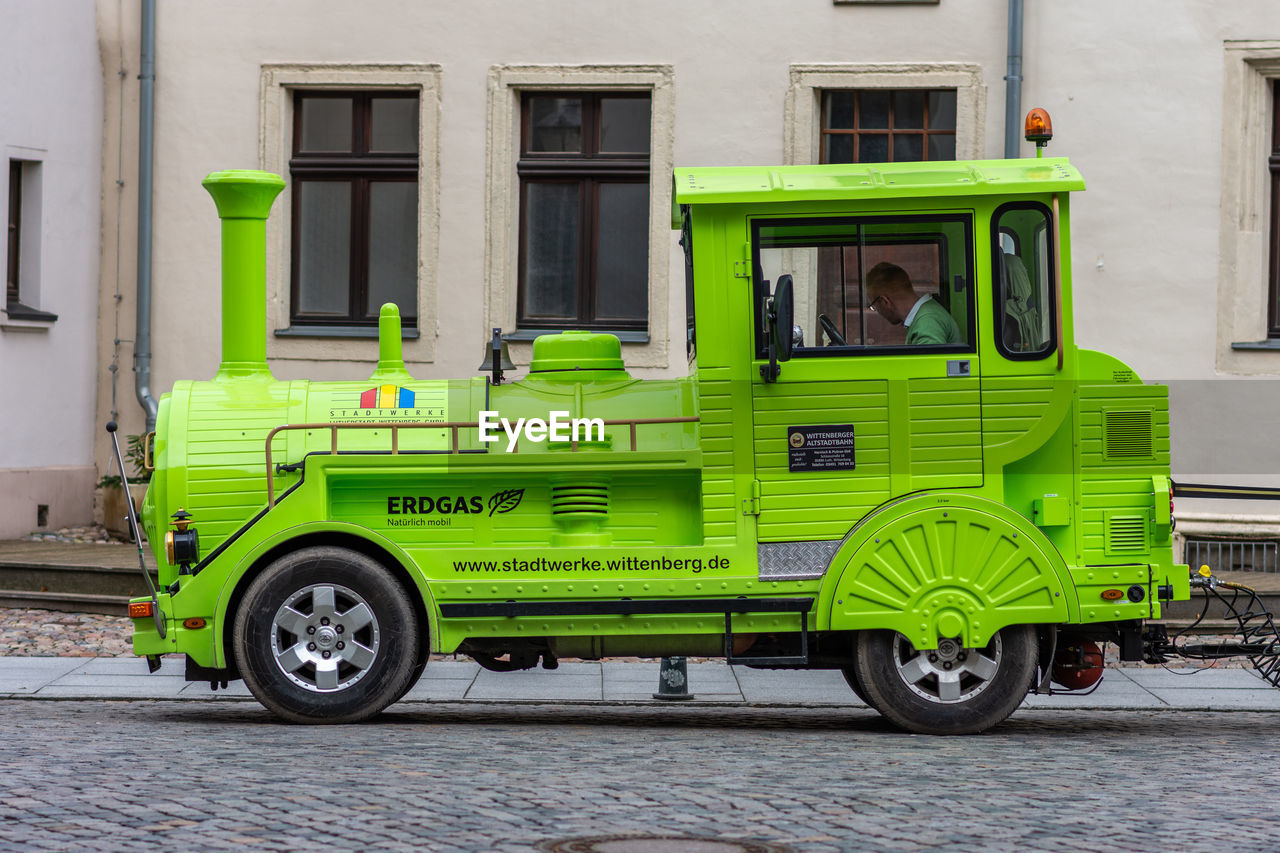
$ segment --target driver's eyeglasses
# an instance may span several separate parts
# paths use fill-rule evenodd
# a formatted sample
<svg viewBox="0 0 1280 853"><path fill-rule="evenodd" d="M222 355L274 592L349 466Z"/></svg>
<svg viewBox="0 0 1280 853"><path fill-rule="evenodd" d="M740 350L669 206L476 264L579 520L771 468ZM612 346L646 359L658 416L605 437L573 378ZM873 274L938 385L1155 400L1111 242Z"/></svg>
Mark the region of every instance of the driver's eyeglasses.
<svg viewBox="0 0 1280 853"><path fill-rule="evenodd" d="M884 298L883 294L870 301L872 302L867 307L873 312L879 313L876 306L879 301Z"/></svg>

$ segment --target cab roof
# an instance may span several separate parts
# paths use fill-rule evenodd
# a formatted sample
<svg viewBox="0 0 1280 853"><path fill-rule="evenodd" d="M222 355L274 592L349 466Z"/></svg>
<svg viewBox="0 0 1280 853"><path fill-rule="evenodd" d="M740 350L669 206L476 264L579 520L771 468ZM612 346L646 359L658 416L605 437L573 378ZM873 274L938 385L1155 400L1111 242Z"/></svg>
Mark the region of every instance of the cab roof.
<svg viewBox="0 0 1280 853"><path fill-rule="evenodd" d="M900 163L678 168L674 170L673 221L679 228L679 204L709 204L762 203L781 201L815 201L1034 193L1077 191L1086 189L1082 175L1066 158L1029 158L1006 160L906 162Z"/></svg>

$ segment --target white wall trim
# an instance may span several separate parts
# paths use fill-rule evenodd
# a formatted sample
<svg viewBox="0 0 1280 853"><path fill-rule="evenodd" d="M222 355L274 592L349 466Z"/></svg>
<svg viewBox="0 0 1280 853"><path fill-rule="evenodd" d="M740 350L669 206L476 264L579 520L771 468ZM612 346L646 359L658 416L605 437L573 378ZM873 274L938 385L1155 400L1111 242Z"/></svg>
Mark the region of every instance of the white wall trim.
<svg viewBox="0 0 1280 853"><path fill-rule="evenodd" d="M520 95L523 90L646 91L651 93L650 210L649 261L649 342L645 344L623 344L623 356L629 367L668 368L671 349L669 339L673 275L671 265L673 236L670 229L671 179L674 153L674 72L671 65L613 65L501 65L490 67L488 78L487 167L485 271L485 291L480 339L487 339L493 326L509 331L516 329L519 207L519 184L516 168L520 137ZM510 346L513 359L519 366L530 363L532 344L513 342Z"/></svg>
<svg viewBox="0 0 1280 853"><path fill-rule="evenodd" d="M260 167L289 179L288 163L292 149L293 107L292 92L297 89L418 89L420 99L418 209L418 340L404 340L404 360L410 364L434 361L438 331L437 298L439 224L439 139L441 66L433 64L269 63L260 66ZM291 187L286 187L267 225L267 267L268 359L286 360L348 361L377 362L376 348L366 339L274 337L272 330L289 327L291 203Z"/></svg>
<svg viewBox="0 0 1280 853"><path fill-rule="evenodd" d="M820 128L820 96L823 89L893 89L954 88L957 92L957 120L956 155L958 160L980 159L985 149L985 124L986 90L980 65L971 63L939 62L935 63L854 63L794 64L790 66L790 86L786 98L784 116L784 163L789 164L810 164L819 162Z"/></svg>
<svg viewBox="0 0 1280 853"><path fill-rule="evenodd" d="M1223 106L1221 164L1220 241L1216 365L1220 372L1236 374L1280 374L1280 352L1233 351L1231 343L1259 341L1266 338L1268 243L1270 224L1267 160L1271 148L1272 108L1268 80L1280 79L1280 40L1224 42Z"/></svg>

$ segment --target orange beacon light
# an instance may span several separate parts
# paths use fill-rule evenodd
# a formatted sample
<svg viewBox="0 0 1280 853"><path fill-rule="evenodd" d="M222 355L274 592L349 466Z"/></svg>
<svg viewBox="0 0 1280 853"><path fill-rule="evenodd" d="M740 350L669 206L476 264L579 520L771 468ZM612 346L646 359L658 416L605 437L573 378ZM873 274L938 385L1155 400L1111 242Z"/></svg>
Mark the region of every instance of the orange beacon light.
<svg viewBox="0 0 1280 853"><path fill-rule="evenodd" d="M1039 108L1034 108L1028 112L1025 121L1024 135L1026 140L1035 143L1037 147L1037 157L1041 156L1041 149L1047 146L1052 137L1052 126L1050 117L1046 110Z"/></svg>

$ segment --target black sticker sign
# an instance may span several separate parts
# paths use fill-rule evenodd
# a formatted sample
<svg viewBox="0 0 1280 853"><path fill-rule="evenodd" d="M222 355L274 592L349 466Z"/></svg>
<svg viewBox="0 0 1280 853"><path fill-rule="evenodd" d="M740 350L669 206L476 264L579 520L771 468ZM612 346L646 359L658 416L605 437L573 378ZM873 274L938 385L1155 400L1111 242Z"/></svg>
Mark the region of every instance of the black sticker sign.
<svg viewBox="0 0 1280 853"><path fill-rule="evenodd" d="M843 425L795 426L788 427L789 467L790 472L855 470L855 434L853 424Z"/></svg>

